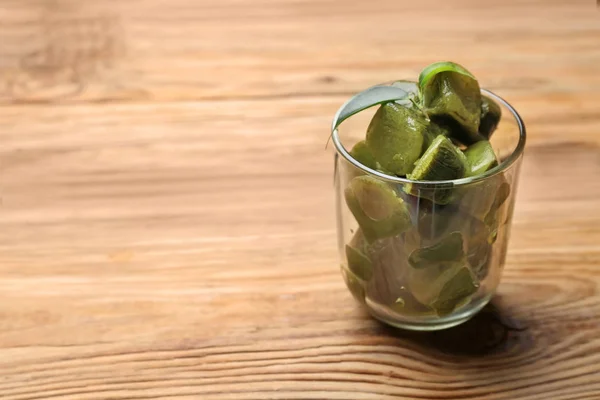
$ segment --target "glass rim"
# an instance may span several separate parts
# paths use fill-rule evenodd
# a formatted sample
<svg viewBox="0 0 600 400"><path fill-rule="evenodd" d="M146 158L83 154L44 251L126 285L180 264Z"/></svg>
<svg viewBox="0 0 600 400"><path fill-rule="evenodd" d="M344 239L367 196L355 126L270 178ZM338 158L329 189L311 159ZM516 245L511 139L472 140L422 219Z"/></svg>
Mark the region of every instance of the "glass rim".
<svg viewBox="0 0 600 400"><path fill-rule="evenodd" d="M349 162L357 168L369 174L390 182L406 184L413 184L421 186L432 186L445 185L460 186L482 181L495 176L509 169L523 154L526 140L526 127L519 113L505 99L486 89L481 89L481 92L501 104L508 109L517 123L519 130L519 141L513 152L497 166L479 175L457 179L450 180L426 181L413 180L390 175L370 168L362 164L352 157L341 142L338 131L337 120L349 103L363 92L358 93L345 102L338 110L334 118L333 129L331 135L336 151ZM371 108L381 104L374 104ZM506 117L502 115L501 120Z"/></svg>

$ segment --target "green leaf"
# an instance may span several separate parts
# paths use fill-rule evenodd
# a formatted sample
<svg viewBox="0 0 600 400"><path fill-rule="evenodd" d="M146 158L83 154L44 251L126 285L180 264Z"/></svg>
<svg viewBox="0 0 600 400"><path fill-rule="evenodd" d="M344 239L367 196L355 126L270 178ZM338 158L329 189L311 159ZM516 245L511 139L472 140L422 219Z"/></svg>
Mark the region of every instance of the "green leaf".
<svg viewBox="0 0 600 400"><path fill-rule="evenodd" d="M335 116L332 125L332 132L346 119L355 114L368 108L381 104L393 101L407 100L410 94L406 91L399 87L378 85L368 89L354 96L343 105Z"/></svg>
<svg viewBox="0 0 600 400"><path fill-rule="evenodd" d="M390 85L401 89L407 92L409 96L405 99L400 100L396 100L396 103L401 104L406 106L410 106L414 100L418 97L419 91L418 84L413 81L401 80L397 80Z"/></svg>

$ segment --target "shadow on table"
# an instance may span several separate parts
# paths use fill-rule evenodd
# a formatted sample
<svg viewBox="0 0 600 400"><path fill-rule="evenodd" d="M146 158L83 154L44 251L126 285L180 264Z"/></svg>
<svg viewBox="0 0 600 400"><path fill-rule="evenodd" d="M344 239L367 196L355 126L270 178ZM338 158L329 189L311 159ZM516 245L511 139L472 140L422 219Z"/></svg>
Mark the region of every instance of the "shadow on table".
<svg viewBox="0 0 600 400"><path fill-rule="evenodd" d="M445 353L457 355L469 355L474 356L506 351L517 346L523 350L534 345L526 324L511 317L507 309L497 302L492 301L474 317L468 321L453 328L432 332L414 332L397 329L381 323L381 329L388 335L411 341L425 347L435 348Z"/></svg>

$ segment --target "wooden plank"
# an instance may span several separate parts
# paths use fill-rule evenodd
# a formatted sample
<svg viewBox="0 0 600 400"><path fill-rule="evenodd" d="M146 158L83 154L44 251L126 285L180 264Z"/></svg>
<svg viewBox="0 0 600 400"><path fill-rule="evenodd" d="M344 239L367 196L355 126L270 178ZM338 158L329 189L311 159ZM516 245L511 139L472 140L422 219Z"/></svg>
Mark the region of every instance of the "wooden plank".
<svg viewBox="0 0 600 400"><path fill-rule="evenodd" d="M508 263L497 301L508 314L529 328L523 332L512 332L490 357L466 356L438 346L467 346L452 333L429 335L400 334L381 327L362 312L346 292L337 269L331 183L331 154L323 149L328 118L321 110L334 108L341 98L226 102L228 107L217 107L220 102L149 105L96 105L72 107L46 106L3 108L3 217L0 230L2 353L0 392L8 399L42 398L133 398L195 395L204 398L349 398L393 395L426 397L472 396L541 398L551 391L573 387L587 395L599 391L595 383L599 301L595 293L600 261L598 195L599 151L585 141L587 137L544 134L552 140L549 144L533 139L525 161ZM466 338L491 327L486 313L467 328Z"/></svg>
<svg viewBox="0 0 600 400"><path fill-rule="evenodd" d="M517 91L549 94L597 93L600 87L597 66L600 61L600 32L595 5L589 0L568 1L512 0L491 5L469 0L453 2L451 7L442 1L422 1L417 4L388 0L375 4L334 0L316 1L266 0L253 1L227 0L220 2L172 0L167 7L161 0L89 2L63 0L59 1L9 1L0 12L0 79L4 102L53 101L168 100L352 93L378 82L415 76L429 62L440 59L451 59L468 65L485 86L506 93Z"/></svg>
<svg viewBox="0 0 600 400"><path fill-rule="evenodd" d="M389 398L600 399L600 268L600 135L598 62L600 27L592 2L524 0L485 4L473 0L408 2L270 1L113 1L7 1L0 9L0 140L0 199L0 398L8 400L59 399L384 399ZM352 300L339 274L333 206L332 151L324 148L332 115L349 94L379 81L415 75L424 64L444 57L462 62L519 109L527 123L529 134L507 263L494 305L460 327L438 333L420 334L396 331L374 321Z"/></svg>

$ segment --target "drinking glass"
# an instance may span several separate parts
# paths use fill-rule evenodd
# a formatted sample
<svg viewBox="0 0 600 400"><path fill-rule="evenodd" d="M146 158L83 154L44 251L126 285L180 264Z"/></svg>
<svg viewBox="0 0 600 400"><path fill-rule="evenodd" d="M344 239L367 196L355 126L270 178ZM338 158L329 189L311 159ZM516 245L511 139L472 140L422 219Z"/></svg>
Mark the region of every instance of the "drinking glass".
<svg viewBox="0 0 600 400"><path fill-rule="evenodd" d="M525 126L516 110L503 99L489 91L482 89L482 94L494 100L502 109L502 117L490 141L499 159L497 166L478 176L448 181L417 181L388 175L363 165L353 158L349 151L359 141L364 139L367 126L378 106L363 109L366 101L395 99L393 84L382 84L356 95L339 109L332 127L332 138L335 148L335 183L338 243L342 275L350 292L376 318L395 327L413 330L438 330L457 325L469 319L487 304L497 289L505 263L520 167L526 139Z"/></svg>

